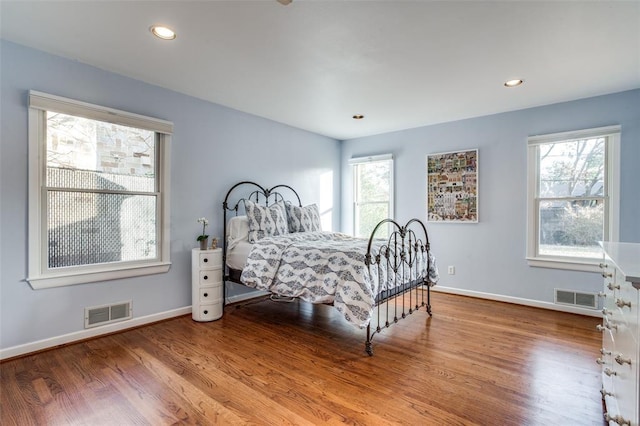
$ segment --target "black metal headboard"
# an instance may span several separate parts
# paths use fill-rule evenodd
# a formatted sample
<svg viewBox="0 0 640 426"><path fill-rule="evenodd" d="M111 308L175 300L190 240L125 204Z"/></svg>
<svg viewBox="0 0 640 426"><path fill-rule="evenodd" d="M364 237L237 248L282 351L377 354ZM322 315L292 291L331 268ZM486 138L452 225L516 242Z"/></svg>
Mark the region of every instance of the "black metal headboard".
<svg viewBox="0 0 640 426"><path fill-rule="evenodd" d="M226 265L227 249L227 214L233 211L236 216L242 206L243 210L245 200L250 200L259 203L264 203L265 207L269 205L270 201L276 202L280 201L287 202L293 202L293 197L285 198L282 193L283 190L289 190L295 197L295 201L299 207L303 207L298 193L292 187L282 184L274 186L270 188L266 188L252 181L242 181L232 186L227 193L222 205L223 209L223 239L222 243L223 255L223 277L225 282L229 279L228 270Z"/></svg>

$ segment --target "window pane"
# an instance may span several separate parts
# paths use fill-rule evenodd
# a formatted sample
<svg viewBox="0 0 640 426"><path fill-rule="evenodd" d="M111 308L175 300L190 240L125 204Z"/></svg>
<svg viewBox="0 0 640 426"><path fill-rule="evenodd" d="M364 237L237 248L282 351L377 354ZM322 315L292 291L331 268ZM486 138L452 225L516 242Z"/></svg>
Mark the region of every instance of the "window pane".
<svg viewBox="0 0 640 426"><path fill-rule="evenodd" d="M382 220L390 217L389 207L388 203L378 203L374 204L368 204L360 205L358 209L358 222L357 236L368 238L376 225ZM388 237L388 227L384 227L383 229L379 229L375 237Z"/></svg>
<svg viewBox="0 0 640 426"><path fill-rule="evenodd" d="M47 167L47 186L54 188L85 189L92 190L128 191L143 192L154 192L155 188L155 178L152 176L148 177L109 173L103 173L87 170L72 169L52 167Z"/></svg>
<svg viewBox="0 0 640 426"><path fill-rule="evenodd" d="M538 150L540 169L540 198L563 197L603 196L605 191L604 180L605 158L605 138L595 138L591 139L554 143L540 145Z"/></svg>
<svg viewBox="0 0 640 426"><path fill-rule="evenodd" d="M357 165L356 168L358 174L356 181L358 186L356 192L358 199L359 203L365 202L380 201L389 202L391 175L390 177L391 167L391 161L378 161L376 162L361 164Z"/></svg>
<svg viewBox="0 0 640 426"><path fill-rule="evenodd" d="M48 268L54 268L122 261L144 260L157 258L156 224L156 197L152 196L108 194L48 191Z"/></svg>
<svg viewBox="0 0 640 426"><path fill-rule="evenodd" d="M573 201L544 201L540 203L539 215L540 219L539 252L542 255L562 256L584 258L599 258L602 254L598 241L603 241L604 205L604 200L575 200Z"/></svg>
<svg viewBox="0 0 640 426"><path fill-rule="evenodd" d="M47 111L47 186L51 187L118 190L155 192L155 132Z"/></svg>

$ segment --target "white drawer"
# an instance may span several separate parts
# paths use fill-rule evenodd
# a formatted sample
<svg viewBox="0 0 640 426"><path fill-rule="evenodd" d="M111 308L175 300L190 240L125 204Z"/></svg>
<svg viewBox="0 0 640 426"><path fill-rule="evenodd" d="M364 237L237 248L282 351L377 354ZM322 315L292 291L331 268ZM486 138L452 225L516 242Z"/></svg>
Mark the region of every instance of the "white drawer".
<svg viewBox="0 0 640 426"><path fill-rule="evenodd" d="M632 326L633 324L637 324L638 314L638 291L628 283L623 283L620 291L618 291L614 303L617 310L616 315L619 315L621 321L625 322L628 326Z"/></svg>
<svg viewBox="0 0 640 426"><path fill-rule="evenodd" d="M200 253L199 256L199 264L200 268L209 268L213 269L222 267L222 255L221 250L217 250L219 251Z"/></svg>
<svg viewBox="0 0 640 426"><path fill-rule="evenodd" d="M222 303L214 303L210 304L201 304L198 311L196 315L199 321L210 321L218 319L222 317L223 309Z"/></svg>
<svg viewBox="0 0 640 426"><path fill-rule="evenodd" d="M612 312L616 310L617 307L615 303L616 299L617 296L619 292L615 291L611 291L605 288L604 292L605 296L603 302L603 307Z"/></svg>
<svg viewBox="0 0 640 426"><path fill-rule="evenodd" d="M222 270L202 270L199 274L199 284L202 286L222 284Z"/></svg>
<svg viewBox="0 0 640 426"><path fill-rule="evenodd" d="M606 396L605 399L605 404L606 408L605 412L611 416L611 417L615 417L619 414L619 410L615 396ZM615 425L615 423L613 422L609 422L608 425Z"/></svg>
<svg viewBox="0 0 640 426"><path fill-rule="evenodd" d="M222 298L222 285L217 286L209 287L200 287L200 295L199 299L201 303L208 303L217 302L215 303L221 302Z"/></svg>
<svg viewBox="0 0 640 426"><path fill-rule="evenodd" d="M632 421L632 426L636 426L638 424L633 421L637 408L636 404L638 403L636 391L634 387L635 384L633 380L629 380L628 377L621 376L619 371L618 375L613 377L613 399L615 399L615 403L612 408L615 407L615 412L609 411L609 405L607 404L608 413L613 416L618 415L622 417L623 419ZM613 425L617 423L609 423Z"/></svg>
<svg viewBox="0 0 640 426"><path fill-rule="evenodd" d="M602 360L602 375L603 389L607 392L613 394L613 383L612 376L605 374L606 368L613 372L613 368L614 348L614 342L612 334L609 330L603 330L603 347L599 358Z"/></svg>

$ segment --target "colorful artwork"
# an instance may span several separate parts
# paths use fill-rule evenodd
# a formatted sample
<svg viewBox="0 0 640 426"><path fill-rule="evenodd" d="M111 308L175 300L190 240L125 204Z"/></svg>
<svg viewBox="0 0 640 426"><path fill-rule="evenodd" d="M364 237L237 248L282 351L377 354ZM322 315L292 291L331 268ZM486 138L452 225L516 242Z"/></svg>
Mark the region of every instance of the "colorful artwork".
<svg viewBox="0 0 640 426"><path fill-rule="evenodd" d="M478 184L477 180L478 172L477 164L478 154L477 150L433 154L427 155L427 220L431 222L461 222L478 223Z"/></svg>

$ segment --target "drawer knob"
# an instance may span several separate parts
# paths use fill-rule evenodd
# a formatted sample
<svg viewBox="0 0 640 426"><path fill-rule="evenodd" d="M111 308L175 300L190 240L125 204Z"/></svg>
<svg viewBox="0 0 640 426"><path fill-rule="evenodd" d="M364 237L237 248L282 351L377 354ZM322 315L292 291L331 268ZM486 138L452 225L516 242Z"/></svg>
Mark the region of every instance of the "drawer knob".
<svg viewBox="0 0 640 426"><path fill-rule="evenodd" d="M600 351L601 354L604 355L610 355L613 353L610 351L606 350L603 348L601 348Z"/></svg>
<svg viewBox="0 0 640 426"><path fill-rule="evenodd" d="M615 361L620 365L624 365L625 363L629 363L627 364L631 365L632 361L630 358L624 358L623 359L622 354L618 354L615 358Z"/></svg>
<svg viewBox="0 0 640 426"><path fill-rule="evenodd" d="M602 358L597 358L596 361L597 364L602 365L606 363L604 362L606 361L602 360Z"/></svg>
<svg viewBox="0 0 640 426"><path fill-rule="evenodd" d="M203 278L205 280L209 279L208 278L208 275L204 275Z"/></svg>
<svg viewBox="0 0 640 426"><path fill-rule="evenodd" d="M618 290L620 289L620 285L619 284L615 285L613 283L609 283L607 286L608 289L612 291L616 289Z"/></svg>
<svg viewBox="0 0 640 426"><path fill-rule="evenodd" d="M603 272L602 275L604 278L609 278L613 276L613 273L609 273Z"/></svg>
<svg viewBox="0 0 640 426"><path fill-rule="evenodd" d="M617 424L623 426L631 426L631 421L624 419L621 415L611 416L607 413L605 413L604 416L606 422L610 422L612 421Z"/></svg>
<svg viewBox="0 0 640 426"><path fill-rule="evenodd" d="M612 313L611 311L605 308L602 309L602 314L606 316L611 315Z"/></svg>
<svg viewBox="0 0 640 426"><path fill-rule="evenodd" d="M599 263L599 268L603 269L608 267L608 265L604 263Z"/></svg>
<svg viewBox="0 0 640 426"><path fill-rule="evenodd" d="M206 316L208 314L208 310L204 310L203 312Z"/></svg>
<svg viewBox="0 0 640 426"><path fill-rule="evenodd" d="M604 370L604 374L606 374L608 376L617 376L617 372L608 368L605 368Z"/></svg>
<svg viewBox="0 0 640 426"><path fill-rule="evenodd" d="M607 297L606 293L602 292L599 292L598 295L598 297Z"/></svg>
<svg viewBox="0 0 640 426"><path fill-rule="evenodd" d="M621 308L622 308L626 306L630 308L631 308L631 302L629 301L625 301L621 299L617 299L616 301L616 305Z"/></svg>
<svg viewBox="0 0 640 426"><path fill-rule="evenodd" d="M612 393L605 390L603 386L600 391L602 398L606 397L607 396L613 396L613 394Z"/></svg>
<svg viewBox="0 0 640 426"><path fill-rule="evenodd" d="M599 331L604 331L605 329L605 327L600 324L598 324L597 326L596 324L596 329Z"/></svg>
<svg viewBox="0 0 640 426"><path fill-rule="evenodd" d="M208 297L208 293L204 293L203 295L204 297Z"/></svg>
<svg viewBox="0 0 640 426"><path fill-rule="evenodd" d="M611 330L616 330L617 332L618 326L617 324L612 324L608 323L604 326L608 329Z"/></svg>
<svg viewBox="0 0 640 426"><path fill-rule="evenodd" d="M204 258L203 261L205 263L209 262L208 261L208 258Z"/></svg>

